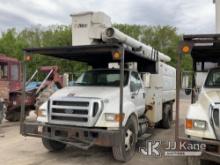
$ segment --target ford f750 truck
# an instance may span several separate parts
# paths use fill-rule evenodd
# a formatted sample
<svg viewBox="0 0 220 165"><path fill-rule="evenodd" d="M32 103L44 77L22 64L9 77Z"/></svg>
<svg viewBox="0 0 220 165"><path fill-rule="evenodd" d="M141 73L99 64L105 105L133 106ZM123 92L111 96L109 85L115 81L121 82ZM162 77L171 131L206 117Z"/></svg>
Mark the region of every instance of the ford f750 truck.
<svg viewBox="0 0 220 165"><path fill-rule="evenodd" d="M220 39L220 34L203 34L201 35L183 35L183 41L185 45L189 45L191 50L189 53L191 54L193 65L193 76L190 77L193 79L189 79L191 86L191 104L187 110L187 113L185 119L185 133L186 137L181 137L180 139L190 144L204 144L207 146L201 150L202 156L192 156L188 157L188 164L198 165L203 163L203 161L209 161L216 162L220 163L220 153L219 155L220 144L219 139L220 141L220 115L219 110L220 106L220 66L219 68L220 60L220 47L219 43ZM179 73L179 68L177 70Z"/></svg>
<svg viewBox="0 0 220 165"><path fill-rule="evenodd" d="M87 12L72 15L73 21L73 46L69 47L45 48L37 48L25 49L25 58L30 55L39 54L87 63L92 69L84 72L75 82L73 86L63 88L54 93L45 103L36 110L38 115L37 121L26 121L24 116L21 117L21 133L25 136L30 136L41 137L44 146L50 151L56 151L64 149L67 144L83 149L87 149L95 145L112 147L113 155L116 160L123 161L127 161L131 159L135 152L135 145L139 136L143 135L149 127L153 127L158 124L164 128L170 128L172 120L173 108L175 101L176 87L175 82L176 72L174 68L165 63L171 60L169 57L153 48L138 41L113 28L109 17L101 12Z"/></svg>

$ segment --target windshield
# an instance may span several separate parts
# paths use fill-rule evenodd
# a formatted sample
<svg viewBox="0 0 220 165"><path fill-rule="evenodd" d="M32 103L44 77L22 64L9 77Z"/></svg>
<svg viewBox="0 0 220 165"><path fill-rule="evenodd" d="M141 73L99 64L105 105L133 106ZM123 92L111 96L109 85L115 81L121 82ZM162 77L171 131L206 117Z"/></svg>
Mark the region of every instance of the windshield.
<svg viewBox="0 0 220 165"><path fill-rule="evenodd" d="M75 84L79 85L92 86L119 86L120 84L120 70L90 70L92 71L87 71L80 76L75 83ZM125 71L124 74L124 85L127 85L128 81L128 71Z"/></svg>
<svg viewBox="0 0 220 165"><path fill-rule="evenodd" d="M211 71L210 71L207 78L205 83L205 87L220 87L220 69L216 69Z"/></svg>

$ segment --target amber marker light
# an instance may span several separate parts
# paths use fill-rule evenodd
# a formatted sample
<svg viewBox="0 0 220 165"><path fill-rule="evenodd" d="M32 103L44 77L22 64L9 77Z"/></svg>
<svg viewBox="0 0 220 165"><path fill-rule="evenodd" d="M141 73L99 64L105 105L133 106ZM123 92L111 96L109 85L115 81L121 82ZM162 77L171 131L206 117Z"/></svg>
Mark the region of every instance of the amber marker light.
<svg viewBox="0 0 220 165"><path fill-rule="evenodd" d="M193 127L193 121L189 119L186 119L185 124L186 129L192 129Z"/></svg>
<svg viewBox="0 0 220 165"><path fill-rule="evenodd" d="M31 61L32 59L33 58L29 55L26 55L25 57L25 61Z"/></svg>
<svg viewBox="0 0 220 165"><path fill-rule="evenodd" d="M182 54L187 55L191 53L192 48L193 44L190 42L181 42L179 46L179 52Z"/></svg>
<svg viewBox="0 0 220 165"><path fill-rule="evenodd" d="M115 117L115 121L118 122L122 122L124 119L124 114L120 115L121 114L116 114Z"/></svg>
<svg viewBox="0 0 220 165"><path fill-rule="evenodd" d="M190 47L187 45L186 45L182 47L182 51L184 54L188 54L190 51Z"/></svg>
<svg viewBox="0 0 220 165"><path fill-rule="evenodd" d="M120 60L121 58L121 53L119 51L115 51L114 53L113 51L113 60Z"/></svg>

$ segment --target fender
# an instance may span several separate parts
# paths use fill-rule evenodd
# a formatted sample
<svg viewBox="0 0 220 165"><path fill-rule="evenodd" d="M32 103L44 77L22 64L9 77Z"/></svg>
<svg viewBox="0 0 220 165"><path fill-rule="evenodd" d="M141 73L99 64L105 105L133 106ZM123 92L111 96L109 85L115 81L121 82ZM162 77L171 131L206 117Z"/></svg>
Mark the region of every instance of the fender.
<svg viewBox="0 0 220 165"><path fill-rule="evenodd" d="M105 113L113 113L117 114L119 111L119 103L118 99L113 99L115 100L111 100L111 103L108 103L103 106L105 106L104 110L101 114L95 126L96 127L106 127L110 129L118 129L119 127L119 123L114 121L106 121L105 118ZM127 121L132 114L134 114L138 121L138 115L136 110L135 107L134 103L129 100L125 98L124 101L123 105L124 115L125 115L124 118L122 125L125 126L127 122Z"/></svg>
<svg viewBox="0 0 220 165"><path fill-rule="evenodd" d="M209 118L209 114L207 110L203 108L203 106L201 104L197 103L190 105L188 110L187 112L186 119L199 120L201 120L206 121L207 125L207 129L205 130L197 130L189 129L185 129L185 134L194 137L199 137L203 138L216 139L214 132L211 126L211 124Z"/></svg>

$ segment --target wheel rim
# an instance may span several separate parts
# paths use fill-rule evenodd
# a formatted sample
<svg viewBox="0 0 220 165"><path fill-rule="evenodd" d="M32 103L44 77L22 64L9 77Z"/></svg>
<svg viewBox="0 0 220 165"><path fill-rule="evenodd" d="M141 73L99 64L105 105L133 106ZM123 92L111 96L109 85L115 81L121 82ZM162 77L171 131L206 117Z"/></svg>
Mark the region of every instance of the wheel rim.
<svg viewBox="0 0 220 165"><path fill-rule="evenodd" d="M125 151L129 151L132 147L134 143L134 133L129 129L128 128L125 134Z"/></svg>

